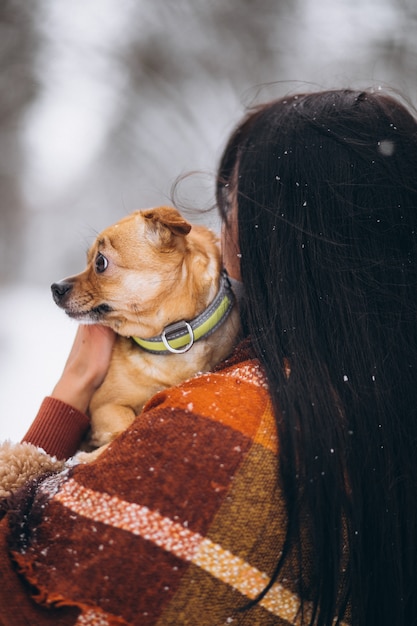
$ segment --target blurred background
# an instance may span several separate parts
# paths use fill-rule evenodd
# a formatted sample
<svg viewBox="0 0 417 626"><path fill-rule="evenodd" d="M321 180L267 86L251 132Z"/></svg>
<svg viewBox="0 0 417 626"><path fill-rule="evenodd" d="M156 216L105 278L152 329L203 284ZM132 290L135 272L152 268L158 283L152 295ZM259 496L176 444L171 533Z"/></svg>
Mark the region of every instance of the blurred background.
<svg viewBox="0 0 417 626"><path fill-rule="evenodd" d="M49 393L64 364L76 328L52 302L49 283L83 269L85 253L98 231L132 210L172 201L172 190L177 178L187 174L176 190L177 206L195 209L189 218L217 228L216 212L206 210L214 204L214 177L217 163L228 135L249 105L296 91L338 87L368 87L399 90L410 102L416 103L417 5L412 0L174 0L0 0L0 439L19 440L34 416L42 397Z"/></svg>

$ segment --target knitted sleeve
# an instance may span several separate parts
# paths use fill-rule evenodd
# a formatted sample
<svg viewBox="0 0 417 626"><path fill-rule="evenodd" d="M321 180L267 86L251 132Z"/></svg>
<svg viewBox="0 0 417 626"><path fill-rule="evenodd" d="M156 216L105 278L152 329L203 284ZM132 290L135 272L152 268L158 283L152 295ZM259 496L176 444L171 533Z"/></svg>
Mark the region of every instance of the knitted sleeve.
<svg viewBox="0 0 417 626"><path fill-rule="evenodd" d="M74 455L78 448L89 426L89 418L83 413L69 405L61 401L51 397L46 397L43 402L35 419L24 437L22 441L41 448L51 456L55 456L59 459L66 459Z"/></svg>

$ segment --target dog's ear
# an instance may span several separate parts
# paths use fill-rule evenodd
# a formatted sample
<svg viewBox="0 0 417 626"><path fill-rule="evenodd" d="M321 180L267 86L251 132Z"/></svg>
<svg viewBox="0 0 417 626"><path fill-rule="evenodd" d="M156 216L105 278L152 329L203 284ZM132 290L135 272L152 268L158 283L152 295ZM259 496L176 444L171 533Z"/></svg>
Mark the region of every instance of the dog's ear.
<svg viewBox="0 0 417 626"><path fill-rule="evenodd" d="M181 215L177 210L171 207L163 206L142 211L142 215L145 220L145 224L149 227L151 232L161 237L164 242L172 235L186 236L191 230L191 226Z"/></svg>

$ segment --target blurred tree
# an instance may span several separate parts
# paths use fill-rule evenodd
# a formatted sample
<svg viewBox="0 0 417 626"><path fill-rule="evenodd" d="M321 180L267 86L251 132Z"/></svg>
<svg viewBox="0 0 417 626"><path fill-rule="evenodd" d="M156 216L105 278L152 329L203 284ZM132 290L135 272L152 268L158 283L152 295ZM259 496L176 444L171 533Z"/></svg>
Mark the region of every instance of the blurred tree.
<svg viewBox="0 0 417 626"><path fill-rule="evenodd" d="M417 94L416 89L417 43L416 33L417 19L417 5L415 0L390 0L393 11L396 16L397 27L392 29L385 38L377 38L374 45L374 53L381 61L390 84L394 84L407 99L414 102Z"/></svg>
<svg viewBox="0 0 417 626"><path fill-rule="evenodd" d="M299 5L298 0L263 0L259 3L252 0L178 0L174 3L156 0L152 3L140 2L130 5L129 25L124 38L114 52L120 74L124 75L123 88L118 95L117 115L108 135L96 170L102 183L101 191L107 201L113 196L116 207L120 206L119 189L128 190L123 199L131 209L131 197L136 203L153 202L156 196L163 200L161 190L169 192L164 183L172 182L183 171L215 167L217 157L232 123L236 121L236 111L256 95L257 85L283 78L282 54L287 38L288 20L292 20ZM198 196L198 183L187 201L200 208L208 205L210 198ZM214 191L214 180L209 183ZM113 183L117 180L117 191Z"/></svg>
<svg viewBox="0 0 417 626"><path fill-rule="evenodd" d="M34 62L37 40L34 24L34 16L37 6L37 0L1 0L0 5L0 282L12 281L19 273L19 257L23 254L19 241L24 225L24 212L20 192L23 157L20 145L20 124L27 107L36 94L36 85L34 79Z"/></svg>

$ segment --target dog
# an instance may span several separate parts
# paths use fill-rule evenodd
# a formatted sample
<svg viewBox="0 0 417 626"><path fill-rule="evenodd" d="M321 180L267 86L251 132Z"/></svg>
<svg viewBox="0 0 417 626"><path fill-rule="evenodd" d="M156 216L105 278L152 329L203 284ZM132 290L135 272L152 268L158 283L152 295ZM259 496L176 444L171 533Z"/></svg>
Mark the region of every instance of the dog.
<svg viewBox="0 0 417 626"><path fill-rule="evenodd" d="M117 335L108 372L103 383L94 394L89 407L91 420L90 449L100 451L131 424L149 398L160 390L177 384L200 372L208 371L231 353L240 333L239 315L227 276L222 269L218 238L209 228L188 223L173 207L163 206L134 212L99 234L87 255L87 266L83 272L51 285L54 302L70 317L82 323L102 324L113 329Z"/></svg>

